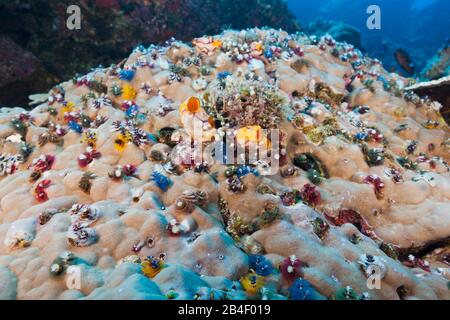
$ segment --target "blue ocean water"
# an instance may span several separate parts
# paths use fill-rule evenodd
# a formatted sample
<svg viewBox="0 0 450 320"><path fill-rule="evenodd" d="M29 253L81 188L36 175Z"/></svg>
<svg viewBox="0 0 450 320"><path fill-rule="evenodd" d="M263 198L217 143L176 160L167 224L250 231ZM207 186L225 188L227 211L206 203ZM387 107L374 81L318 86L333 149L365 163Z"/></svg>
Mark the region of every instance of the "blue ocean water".
<svg viewBox="0 0 450 320"><path fill-rule="evenodd" d="M395 68L395 62L393 58L393 52L400 47L405 50L420 68L447 42L450 37L450 0L444 0L288 0L288 6L296 16L303 27L315 21L322 20L345 21L359 30L361 34L361 41L364 48L370 55L381 59L388 68ZM381 13L381 30L368 30L366 23L369 16L366 12L369 5L376 5L380 7Z"/></svg>

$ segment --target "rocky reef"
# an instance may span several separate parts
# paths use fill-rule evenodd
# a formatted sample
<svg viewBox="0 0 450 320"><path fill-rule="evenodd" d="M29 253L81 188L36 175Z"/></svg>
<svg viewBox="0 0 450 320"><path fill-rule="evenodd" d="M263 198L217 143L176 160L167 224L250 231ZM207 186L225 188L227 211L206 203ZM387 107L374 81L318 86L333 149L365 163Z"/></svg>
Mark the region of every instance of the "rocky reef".
<svg viewBox="0 0 450 320"><path fill-rule="evenodd" d="M182 40L190 40L203 34L216 34L227 28L244 28L256 26L266 26L284 29L293 32L300 28L282 0L249 0L243 1L231 0L161 0L155 1L133 0L81 0L77 1L43 0L1 0L0 5L0 18L2 22L0 33L0 57L7 63L0 65L0 105L7 106L27 105L27 94L46 91L58 82L70 79L77 73L87 73L90 68L118 62L139 44L162 43L172 37ZM81 9L81 30L69 30L66 26L66 21L69 16L65 11L71 5L78 5Z"/></svg>
<svg viewBox="0 0 450 320"><path fill-rule="evenodd" d="M346 42L353 45L358 49L363 50L363 46L361 40L361 34L359 30L352 26L348 23L344 21L322 20L317 20L304 26L303 29L305 32L312 35L323 36L327 34L331 35L336 41L342 42Z"/></svg>
<svg viewBox="0 0 450 320"><path fill-rule="evenodd" d="M440 109L440 113L448 124L450 124L450 94L449 96L450 88L450 77L448 75L439 79L429 81L419 82L407 88L409 90L427 99L432 100L439 102L442 106Z"/></svg>
<svg viewBox="0 0 450 320"><path fill-rule="evenodd" d="M0 299L331 299L342 300L373 299L450 299L448 246L444 243L450 236L450 179L449 166L450 131L439 112L440 104L405 90L413 81L386 71L378 60L368 58L350 44L338 42L330 36L311 37L304 34L257 28L239 31L227 30L220 35L198 38L189 43L171 40L162 45L138 46L127 59L108 68L96 68L89 73L54 87L48 94L33 96L36 107L30 111L20 108L2 108L0 112L1 164L0 191ZM211 144L220 143L230 131L237 137L233 147L249 148L251 142L271 147L271 159L278 159L279 170L268 172L273 163L264 160L225 164L212 160ZM202 145L201 162L195 161L190 147ZM197 136L194 125L201 122L202 133ZM379 280L379 286L370 286L373 275ZM279 132L278 138L264 134L269 131Z"/></svg>
<svg viewBox="0 0 450 320"><path fill-rule="evenodd" d="M437 53L436 55L431 58L428 62L426 66L422 71L420 75L420 79L431 80L436 80L440 78L445 77L450 75L450 49L449 42L442 47Z"/></svg>

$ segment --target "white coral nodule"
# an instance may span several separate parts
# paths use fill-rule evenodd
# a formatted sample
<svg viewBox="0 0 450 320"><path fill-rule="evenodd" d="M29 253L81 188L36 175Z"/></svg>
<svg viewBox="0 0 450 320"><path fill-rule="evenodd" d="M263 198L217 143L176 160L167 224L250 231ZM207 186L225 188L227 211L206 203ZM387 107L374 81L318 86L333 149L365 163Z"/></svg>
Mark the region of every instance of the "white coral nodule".
<svg viewBox="0 0 450 320"><path fill-rule="evenodd" d="M98 209L92 207L88 205L75 204L69 211L69 213L71 216L72 223L67 231L67 235L68 243L73 246L80 247L84 247L89 246L93 244L97 241L97 234L95 230L89 226L96 221L99 216Z"/></svg>
<svg viewBox="0 0 450 320"><path fill-rule="evenodd" d="M71 215L72 222L74 223L79 221L80 222L84 222L87 224L91 224L97 220L99 216L99 210L89 205L79 204L74 204L71 208L68 213Z"/></svg>
<svg viewBox="0 0 450 320"><path fill-rule="evenodd" d="M364 254L359 257L358 262L361 268L365 273L367 277L369 277L375 274L381 279L386 275L387 269L381 258L377 256L367 255L369 254Z"/></svg>
<svg viewBox="0 0 450 320"><path fill-rule="evenodd" d="M78 222L74 222L69 228L67 232L68 243L73 246L80 247L84 247L89 246L93 244L97 241L97 234L95 229L88 227L88 225L84 223Z"/></svg>
<svg viewBox="0 0 450 320"><path fill-rule="evenodd" d="M13 174L17 168L19 164L23 162L22 160L22 156L21 155L1 154L0 157L0 176L4 176L6 175Z"/></svg>
<svg viewBox="0 0 450 320"><path fill-rule="evenodd" d="M13 223L10 227L6 235L4 242L5 246L11 249L16 248L23 248L29 246L34 239L35 235L35 219L31 218L19 220Z"/></svg>

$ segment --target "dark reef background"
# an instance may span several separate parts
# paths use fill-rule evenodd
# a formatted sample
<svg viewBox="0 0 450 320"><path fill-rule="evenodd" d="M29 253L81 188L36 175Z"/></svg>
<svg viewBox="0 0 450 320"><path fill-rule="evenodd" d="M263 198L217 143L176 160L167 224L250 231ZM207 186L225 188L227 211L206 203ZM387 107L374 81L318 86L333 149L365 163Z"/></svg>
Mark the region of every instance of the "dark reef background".
<svg viewBox="0 0 450 320"><path fill-rule="evenodd" d="M48 91L54 84L71 78L77 73L86 73L90 68L100 65L110 65L129 55L132 49L140 44L160 43L174 37L180 40L187 40L206 34L216 34L229 27L240 29L257 26L269 26L284 29L291 32L299 30L295 18L289 11L285 2L281 0L247 0L243 1L225 0L0 0L0 62L0 105L14 106L19 104L26 105L28 101L27 96L32 93ZM67 7L74 4L79 5L81 9L81 30L70 30L66 28Z"/></svg>
<svg viewBox="0 0 450 320"><path fill-rule="evenodd" d="M388 70L404 73L394 58L394 51L402 48L416 65L416 76L422 80L435 79L448 74L450 59L448 44L450 25L450 0L287 0L77 0L0 0L0 87L0 106L27 106L29 94L48 91L56 83L70 79L78 73L83 74L93 67L115 63L127 56L133 48L140 44L160 43L172 37L185 41L206 34L216 34L227 28L239 29L257 26L266 26L285 29L290 32L300 31L319 35L328 33L340 41L347 41L372 56L380 59ZM381 6L382 30L368 30L366 26L367 15L366 10L371 3ZM69 30L66 26L66 7L75 3L81 7L81 30Z"/></svg>

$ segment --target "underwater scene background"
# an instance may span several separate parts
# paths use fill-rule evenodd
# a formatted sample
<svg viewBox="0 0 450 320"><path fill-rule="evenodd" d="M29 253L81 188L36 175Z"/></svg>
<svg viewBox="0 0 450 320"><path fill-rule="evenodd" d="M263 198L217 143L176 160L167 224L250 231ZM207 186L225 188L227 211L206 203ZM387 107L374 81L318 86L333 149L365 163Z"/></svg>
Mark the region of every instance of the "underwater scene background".
<svg viewBox="0 0 450 320"><path fill-rule="evenodd" d="M5 62L0 65L0 105L9 106L28 103L27 95L37 92L44 92L57 83L71 78L101 64L106 66L117 62L139 44L161 43L173 37L183 41L205 34L216 34L228 28L239 29L258 26L281 28L289 32L299 31L321 35L328 32L339 41L347 41L371 56L380 59L389 71L405 72L398 64L394 56L395 51L399 49L415 64L414 75L424 78L437 78L445 74L448 63L448 50L444 52L438 72L426 75L424 69L441 47L448 46L450 23L449 13L450 2L445 0L390 0L380 1L358 0L290 0L286 2L279 0L161 0L157 1L139 0L32 0L0 0L0 17L3 22L0 31L0 58ZM66 26L67 15L66 8L74 4L80 6L82 13L81 30L69 30ZM365 11L370 4L379 5L381 10L381 29L367 29L366 22L369 16Z"/></svg>
<svg viewBox="0 0 450 320"><path fill-rule="evenodd" d="M439 49L448 44L450 37L450 1L444 0L385 0L381 1L363 0L322 0L312 1L288 0L289 8L299 20L308 33L319 33L330 32L337 37L350 42L356 45L371 56L380 59L388 70L393 70L402 72L395 60L394 55L395 50L402 49L406 51L416 65L416 71L420 73L432 56L436 54ZM368 29L366 24L368 16L366 9L371 5L378 5L381 10L381 29Z"/></svg>
<svg viewBox="0 0 450 320"><path fill-rule="evenodd" d="M448 1L395 1L169 0L47 0L0 0L0 237L0 300L91 300L450 300L450 91L448 33Z"/></svg>

